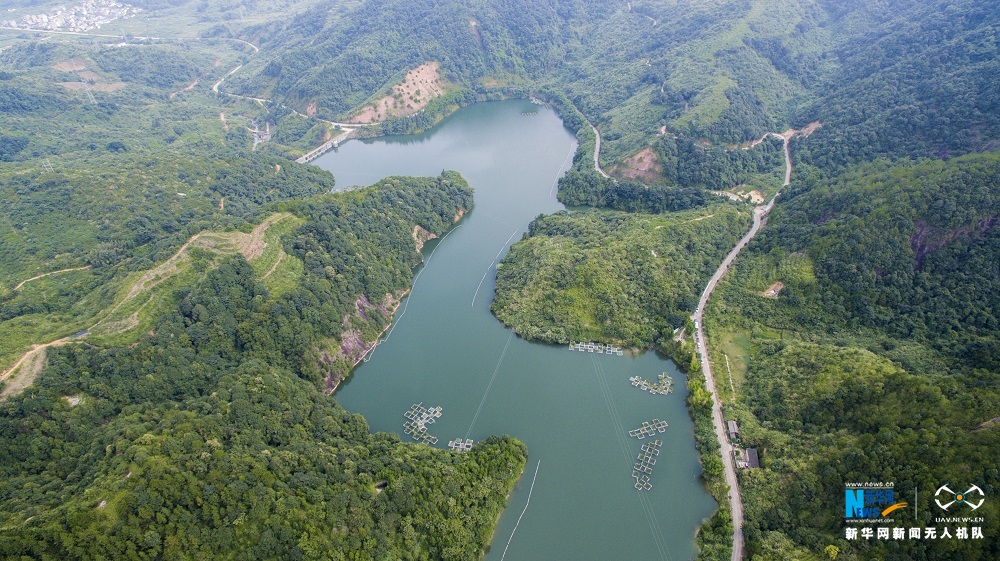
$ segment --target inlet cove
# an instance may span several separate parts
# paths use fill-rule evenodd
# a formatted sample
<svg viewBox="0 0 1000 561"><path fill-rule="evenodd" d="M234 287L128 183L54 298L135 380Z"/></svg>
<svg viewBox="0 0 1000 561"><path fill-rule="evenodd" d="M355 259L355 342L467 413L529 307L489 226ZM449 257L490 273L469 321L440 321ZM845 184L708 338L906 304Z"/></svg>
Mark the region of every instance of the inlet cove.
<svg viewBox="0 0 1000 561"><path fill-rule="evenodd" d="M403 428L434 439L436 448L507 433L525 443L529 449L526 467L500 520L485 558L491 561L506 559L578 560L583 559L694 559L696 530L717 506L702 485L691 420L685 406L684 376L673 363L652 353L598 352L522 340L490 313L497 266L511 245L522 237L533 217L565 208L555 199L557 179L568 169L577 143L552 110L524 100L475 104L461 109L425 134L348 142L313 161L336 176L339 186L366 185L393 175L435 176L443 170L458 170L474 190L474 208L447 234L423 245L424 262L416 276L411 293L399 306L391 327L334 395L341 405L364 416L373 431L395 432L406 442L415 438ZM662 375L676 380L676 391L649 393L629 379L659 380ZM643 467L648 490L639 491L632 471ZM414 406L435 411L416 428ZM640 430L656 420L650 436Z"/></svg>

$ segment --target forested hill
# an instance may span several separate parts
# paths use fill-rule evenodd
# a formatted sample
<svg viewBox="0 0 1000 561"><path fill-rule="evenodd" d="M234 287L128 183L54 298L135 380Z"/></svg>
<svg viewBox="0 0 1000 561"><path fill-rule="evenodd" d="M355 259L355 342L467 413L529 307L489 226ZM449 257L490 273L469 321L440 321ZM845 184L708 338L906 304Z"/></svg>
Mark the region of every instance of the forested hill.
<svg viewBox="0 0 1000 561"><path fill-rule="evenodd" d="M389 80L427 61L440 61L447 77L469 87L488 74L519 76L535 75L563 59L569 21L588 21L598 15L593 7L580 2L560 3L551 1L498 3L481 0L472 3L455 0L375 0L362 3L342 17L336 17L345 7L338 2L324 2L288 21L245 31L249 38L258 42L271 55L254 79L243 86L247 93L273 88L273 92L304 109L311 101L316 103L319 114L330 117L339 116L360 104L383 87Z"/></svg>
<svg viewBox="0 0 1000 561"><path fill-rule="evenodd" d="M891 558L988 560L1000 555L996 540L885 543L845 541L842 500L845 484L854 481L894 481L897 489L918 490L918 504L934 507L934 491L942 484L959 480L995 491L1000 485L993 457L1000 442L996 419L1000 416L1000 153L896 164L879 162L832 180L808 178L781 198L766 226L713 296L707 327L714 358L726 353L737 392L721 386L727 417L738 420L744 445L762 450L762 469L744 473L740 482L746 506L746 537L753 559L801 558L834 544L843 559ZM921 511L920 519L906 513L896 521L908 526L943 527ZM996 502L975 511L991 526L998 513Z"/></svg>
<svg viewBox="0 0 1000 561"><path fill-rule="evenodd" d="M691 152L706 165L727 167L725 151L774 131L779 132L815 121L825 124L813 136L796 144L797 160L827 167L857 163L878 156L900 157L954 155L988 149L1000 140L1000 95L989 79L998 72L997 44L991 39L1000 15L994 3L896 0L881 2L734 0L712 3L690 1L640 0L628 3L608 0L481 2L446 0L375 0L352 5L324 1L292 19L236 31L263 47L261 56L227 83L237 92L276 100L327 118L343 121L384 94L410 70L430 60L441 64L444 95L416 121L390 130L429 126L441 113L473 100L537 92L563 99L575 109L558 104L570 123L577 108L603 135L601 159L613 175L629 179L630 157L652 149L652 172L643 174L642 182L723 189L739 183L740 167L722 182L676 172L676 154Z"/></svg>
<svg viewBox="0 0 1000 561"><path fill-rule="evenodd" d="M1000 90L994 77L1000 75L1000 48L995 37L1000 21L1000 4L973 0L945 1L888 4L893 8L879 25L864 26L847 18L837 19L837 27L849 30L832 53L839 62L836 70L817 83L817 96L798 111L798 121L821 119L825 125L806 141L795 145L795 158L830 170L882 156L945 157L1000 148Z"/></svg>
<svg viewBox="0 0 1000 561"><path fill-rule="evenodd" d="M967 367L1000 371L1000 179L1000 153L959 157L946 162L931 160L896 166L881 161L828 181L808 177L783 196L772 217L773 226L762 233L757 251L790 254L803 251L808 257L816 274L816 281L786 281L782 301L797 309L797 321L837 323L845 328L870 328L929 345L936 351Z"/></svg>
<svg viewBox="0 0 1000 561"><path fill-rule="evenodd" d="M370 189L285 203L302 224L283 240L285 259L299 263L298 274L285 274L283 291L269 292L258 273L237 254L179 293L173 308L135 343L70 346L48 350L48 365L32 387L0 405L0 554L3 558L92 559L123 558L315 559L359 558L478 559L526 459L525 446L508 437L486 439L466 454L401 443L396 434L370 434L363 419L345 411L323 392L323 379L339 366L334 351L344 330L355 330L368 342L389 322L388 300L407 288L418 260L412 235L415 223L440 236L453 225L457 211L471 207L471 190L456 173L433 179L389 179Z"/></svg>

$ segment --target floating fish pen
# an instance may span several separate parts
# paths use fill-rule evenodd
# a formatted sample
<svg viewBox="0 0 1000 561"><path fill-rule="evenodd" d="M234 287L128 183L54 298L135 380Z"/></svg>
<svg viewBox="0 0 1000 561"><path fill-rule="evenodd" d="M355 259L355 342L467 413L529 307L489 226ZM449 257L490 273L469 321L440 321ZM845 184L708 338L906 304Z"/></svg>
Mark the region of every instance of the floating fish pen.
<svg viewBox="0 0 1000 561"><path fill-rule="evenodd" d="M654 395L667 395L673 392L673 378L666 373L662 373L658 378L657 382L653 383L638 376L634 376L629 379L633 386L637 387Z"/></svg>
<svg viewBox="0 0 1000 561"><path fill-rule="evenodd" d="M624 354L622 349L609 344L607 345L592 342L588 343L576 343L570 342L569 347L570 351L588 352L602 354L622 356Z"/></svg>
<svg viewBox="0 0 1000 561"><path fill-rule="evenodd" d="M409 435L414 440L426 444L437 444L438 438L429 434L427 430L427 425L433 424L442 414L442 407L437 407L425 408L422 402L412 405L410 409L404 412L404 417L409 420L403 424L404 432Z"/></svg>
<svg viewBox="0 0 1000 561"><path fill-rule="evenodd" d="M535 111L530 111L532 112L521 112L521 116L537 116L539 112Z"/></svg>
<svg viewBox="0 0 1000 561"><path fill-rule="evenodd" d="M639 428L629 431L629 436L642 440L643 439L654 436L658 432L663 433L669 425L664 421L658 419L654 419L649 422L644 421Z"/></svg>
<svg viewBox="0 0 1000 561"><path fill-rule="evenodd" d="M651 481L648 475L637 475L633 472L633 477L636 481L634 486L637 490L642 491L647 491L652 489Z"/></svg>
<svg viewBox="0 0 1000 561"><path fill-rule="evenodd" d="M448 442L448 447L451 449L458 452L467 452L472 449L473 444L473 440L469 439L465 439L464 441L460 438Z"/></svg>
<svg viewBox="0 0 1000 561"><path fill-rule="evenodd" d="M635 481L634 487L640 491L649 491L652 487L651 481L649 476L652 472L652 468L657 463L655 458L659 453L659 449L662 444L662 440L656 440L642 445L641 452L633 466L632 476Z"/></svg>

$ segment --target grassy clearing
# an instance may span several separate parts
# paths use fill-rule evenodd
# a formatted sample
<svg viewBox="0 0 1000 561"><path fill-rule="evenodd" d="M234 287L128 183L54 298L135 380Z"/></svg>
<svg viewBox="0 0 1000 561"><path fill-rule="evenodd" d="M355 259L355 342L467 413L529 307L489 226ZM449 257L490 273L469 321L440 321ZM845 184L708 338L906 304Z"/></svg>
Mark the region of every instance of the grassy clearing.
<svg viewBox="0 0 1000 561"><path fill-rule="evenodd" d="M268 288L280 293L288 290L302 274L302 263L283 253L279 239L301 224L302 220L286 213L277 213L270 216L250 232L204 232L193 237L168 259L151 269L135 272L122 279L103 284L90 268L42 278L25 285L12 301L27 305L50 298L56 301L71 299L74 292L86 291L71 306L51 312L22 315L0 323L4 333L0 341L0 365L5 370L31 350L34 345L44 344L87 330L87 334L74 340L104 345L121 345L133 341L139 333L150 330L158 318L177 305L181 291L215 268L225 257L239 253L247 257L260 276L269 270ZM29 359L18 371L26 371L34 359Z"/></svg>
<svg viewBox="0 0 1000 561"><path fill-rule="evenodd" d="M47 363L47 358L46 349L42 348L28 358L12 373L4 378L2 390L0 390L0 402L2 402L11 396L19 393L31 385L39 373L43 370Z"/></svg>
<svg viewBox="0 0 1000 561"><path fill-rule="evenodd" d="M717 329L709 339L713 368L718 388L724 400L728 401L734 397L729 380L736 389L742 385L746 375L750 353L750 342L748 334L739 330L727 330Z"/></svg>
<svg viewBox="0 0 1000 561"><path fill-rule="evenodd" d="M290 233L304 222L303 220L288 214L284 214L270 225L264 233L263 238L265 245L260 255L250 261L255 273L262 278L270 272L269 277L278 273L276 268L272 273L272 268L279 264L279 260L290 259L284 253L281 240L283 236Z"/></svg>

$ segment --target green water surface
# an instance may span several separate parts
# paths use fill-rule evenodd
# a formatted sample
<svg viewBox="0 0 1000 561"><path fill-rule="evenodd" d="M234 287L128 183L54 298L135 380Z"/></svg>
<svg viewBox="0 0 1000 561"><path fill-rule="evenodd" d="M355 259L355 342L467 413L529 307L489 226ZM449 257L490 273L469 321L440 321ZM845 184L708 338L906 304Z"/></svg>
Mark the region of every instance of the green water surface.
<svg viewBox="0 0 1000 561"><path fill-rule="evenodd" d="M443 407L443 416L429 428L441 447L456 438L479 440L494 434L513 434L529 447L528 465L502 516L486 560L689 560L695 556L694 533L716 505L702 486L691 421L685 407L684 379L671 362L651 354L620 357L568 351L567 347L522 341L490 314L496 263L539 213L551 213L564 208L555 198L555 181L569 166L577 142L553 112L522 100L474 105L460 110L426 134L347 143L314 162L335 174L339 186L367 185L389 175L437 175L444 169L458 170L475 189L475 208L446 238L428 243L423 250L425 260L409 296L400 307L389 335L334 395L346 409L363 414L374 431L402 432L403 414L414 402ZM653 490L641 493L634 489L630 471L643 442L625 433L654 417L669 423L652 477ZM657 397L633 387L628 380L634 374L653 381L663 371L675 376L675 394Z"/></svg>

